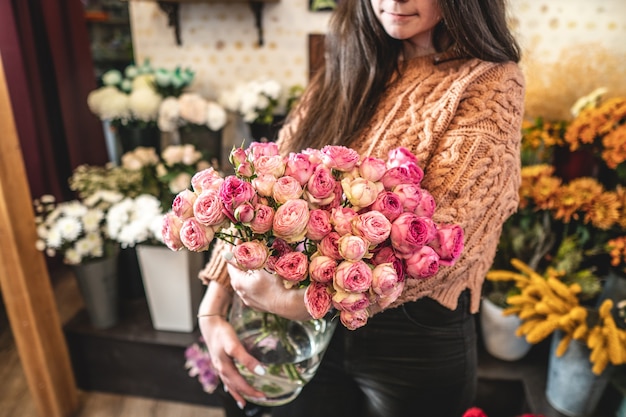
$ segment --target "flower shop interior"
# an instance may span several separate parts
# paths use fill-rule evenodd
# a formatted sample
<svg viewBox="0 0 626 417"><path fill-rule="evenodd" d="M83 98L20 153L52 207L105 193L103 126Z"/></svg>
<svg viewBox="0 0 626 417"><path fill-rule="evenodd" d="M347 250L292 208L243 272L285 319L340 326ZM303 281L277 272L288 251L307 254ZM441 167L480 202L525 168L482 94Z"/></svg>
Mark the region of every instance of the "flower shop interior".
<svg viewBox="0 0 626 417"><path fill-rule="evenodd" d="M204 287L196 275L209 258L205 252L179 257L159 243L156 220L179 192L189 187L193 173L208 167L228 174L231 148L257 141L274 141L282 121L324 58L323 36L336 4L334 0L29 0L0 1L0 348L0 417L131 416L226 416L192 352L202 354L196 315ZM494 264L485 281L481 309L476 318L479 335L479 382L475 404L487 417L546 416L626 417L626 202L626 22L626 3L622 0L509 0L509 22L523 49L522 67L527 81L521 155L523 169L518 210L505 225ZM107 239L87 233L91 224L106 229ZM251 405L247 415L270 416L265 409ZM90 212L77 227L71 216ZM109 261L95 269L92 259Z"/></svg>

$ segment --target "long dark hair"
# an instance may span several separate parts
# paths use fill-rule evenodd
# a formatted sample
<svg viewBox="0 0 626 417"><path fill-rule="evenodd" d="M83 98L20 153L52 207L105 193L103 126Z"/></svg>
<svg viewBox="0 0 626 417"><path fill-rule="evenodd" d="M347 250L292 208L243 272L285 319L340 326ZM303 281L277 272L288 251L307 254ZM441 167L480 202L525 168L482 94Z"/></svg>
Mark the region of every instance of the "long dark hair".
<svg viewBox="0 0 626 417"><path fill-rule="evenodd" d="M289 146L294 152L309 147L318 148L328 144L345 145L354 140L373 116L382 94L395 73L401 70L399 62L402 55L402 41L391 38L385 31L375 16L370 0L341 0L330 20L328 33L325 38L325 66L315 74L302 101L305 111ZM472 57L491 62L520 61L519 47L507 26L505 16L505 0L437 0L443 18L433 31L433 44L438 52L453 50L458 58Z"/></svg>

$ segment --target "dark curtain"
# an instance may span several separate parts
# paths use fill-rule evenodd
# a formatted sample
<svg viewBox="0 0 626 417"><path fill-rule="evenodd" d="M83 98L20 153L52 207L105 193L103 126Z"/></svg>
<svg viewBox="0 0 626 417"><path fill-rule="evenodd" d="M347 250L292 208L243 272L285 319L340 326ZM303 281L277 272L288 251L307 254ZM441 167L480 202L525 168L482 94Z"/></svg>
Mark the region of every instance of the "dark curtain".
<svg viewBox="0 0 626 417"><path fill-rule="evenodd" d="M109 161L101 122L90 112L86 102L88 93L96 88L87 29L81 0L0 0L0 50L5 70L17 128L32 195L36 197L46 193L55 195L59 199L64 200L72 198L67 181L73 169L83 163L102 165Z"/></svg>

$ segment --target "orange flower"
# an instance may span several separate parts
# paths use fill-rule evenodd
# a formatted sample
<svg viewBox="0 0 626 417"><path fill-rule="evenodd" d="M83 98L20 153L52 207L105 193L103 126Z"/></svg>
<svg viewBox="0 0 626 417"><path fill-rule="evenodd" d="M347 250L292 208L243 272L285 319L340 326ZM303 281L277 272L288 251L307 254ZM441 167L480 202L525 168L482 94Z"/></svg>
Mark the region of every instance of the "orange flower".
<svg viewBox="0 0 626 417"><path fill-rule="evenodd" d="M603 230L608 230L619 221L621 203L619 202L617 194L614 192L605 192L593 201L591 208L586 214L584 220L586 223L591 222L592 225Z"/></svg>

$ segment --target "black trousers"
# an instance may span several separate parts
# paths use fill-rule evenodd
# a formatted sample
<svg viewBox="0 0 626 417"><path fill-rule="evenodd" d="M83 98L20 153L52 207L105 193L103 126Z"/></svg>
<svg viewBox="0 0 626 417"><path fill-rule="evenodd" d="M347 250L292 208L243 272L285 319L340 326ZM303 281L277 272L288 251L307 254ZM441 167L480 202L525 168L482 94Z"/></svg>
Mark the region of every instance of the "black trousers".
<svg viewBox="0 0 626 417"><path fill-rule="evenodd" d="M474 316L469 313L469 294L466 290L460 297L458 310L452 311L427 298L412 302L376 315L363 327L354 331L347 330L339 324L317 374L304 388L300 395L290 403L270 410L273 417L459 417L470 407L475 395L477 382L476 370L477 366L476 335Z"/></svg>

